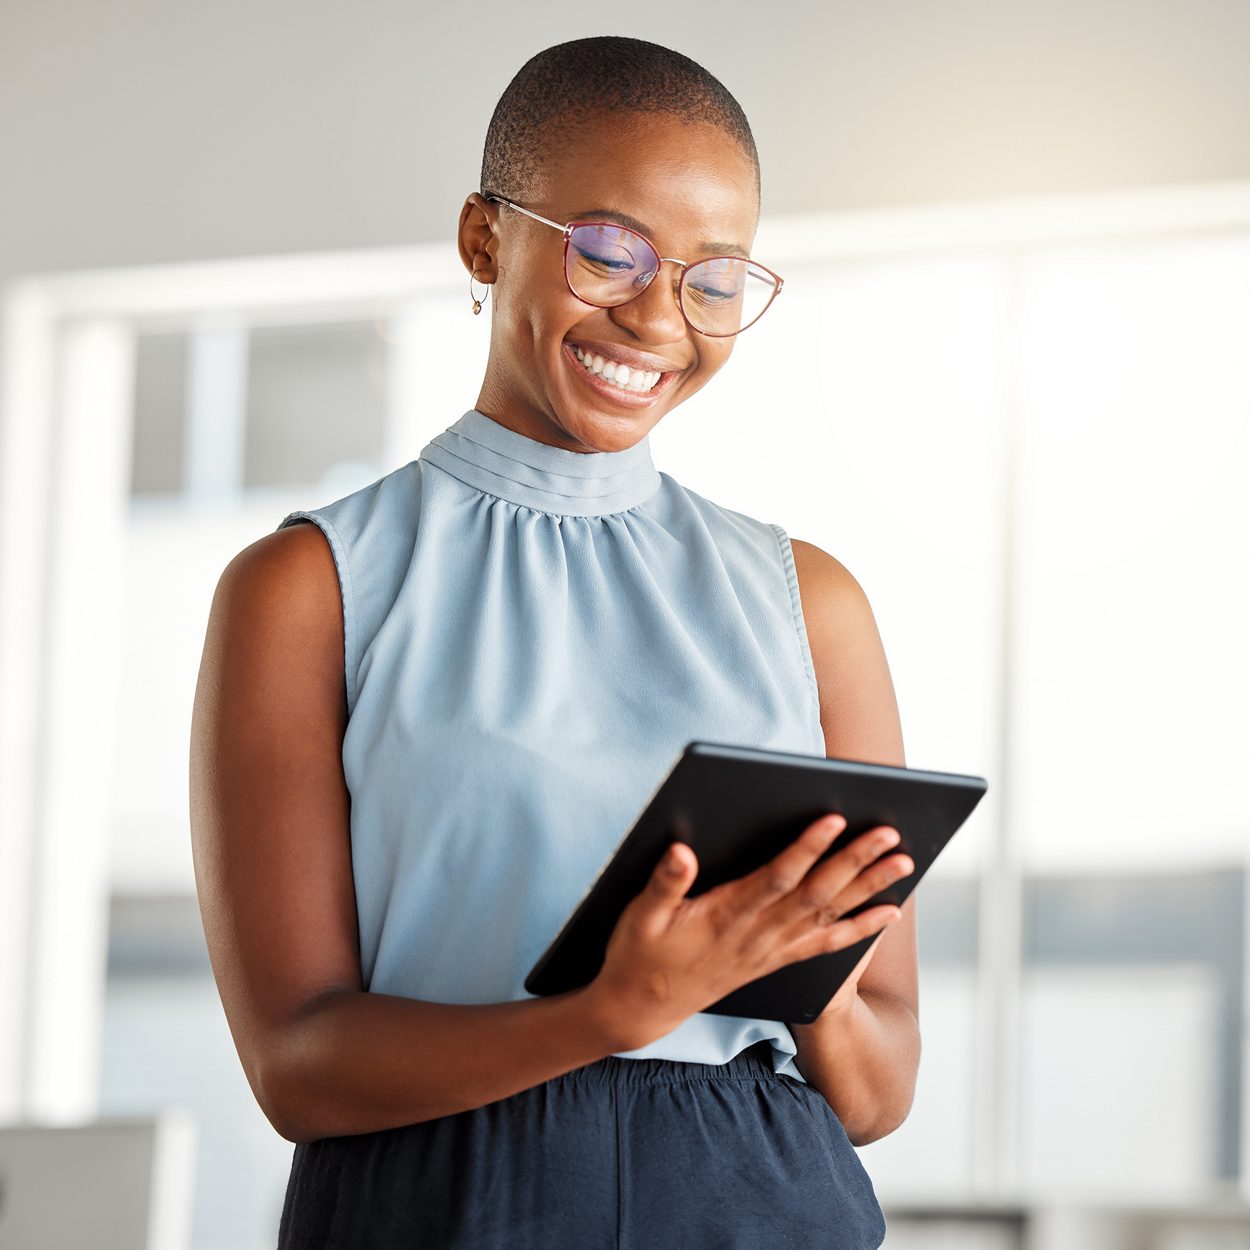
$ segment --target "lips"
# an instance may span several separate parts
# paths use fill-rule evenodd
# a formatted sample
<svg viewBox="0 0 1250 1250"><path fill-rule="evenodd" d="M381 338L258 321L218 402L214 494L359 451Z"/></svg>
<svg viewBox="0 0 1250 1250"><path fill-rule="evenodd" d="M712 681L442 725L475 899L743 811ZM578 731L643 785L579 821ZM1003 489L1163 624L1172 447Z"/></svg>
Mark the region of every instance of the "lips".
<svg viewBox="0 0 1250 1250"><path fill-rule="evenodd" d="M584 352L579 346L572 346L574 354L585 368L596 376L614 383L620 388L633 393L647 393L656 385L663 373L659 371L632 369L622 363L607 359L598 353Z"/></svg>
<svg viewBox="0 0 1250 1250"><path fill-rule="evenodd" d="M562 345L562 354L583 384L591 389L597 396L612 401L616 406L632 409L645 408L656 402L680 375L680 371L669 370L663 372L654 386L648 390L639 392L623 388L594 374L578 359L575 345L566 339ZM630 353L633 358L641 361L649 358L638 353Z"/></svg>
<svg viewBox="0 0 1250 1250"><path fill-rule="evenodd" d="M570 337L563 340L566 346L580 347L583 351L599 355L618 364L624 364L632 371L669 373L683 371L686 366L657 355L642 352L617 344L609 342Z"/></svg>

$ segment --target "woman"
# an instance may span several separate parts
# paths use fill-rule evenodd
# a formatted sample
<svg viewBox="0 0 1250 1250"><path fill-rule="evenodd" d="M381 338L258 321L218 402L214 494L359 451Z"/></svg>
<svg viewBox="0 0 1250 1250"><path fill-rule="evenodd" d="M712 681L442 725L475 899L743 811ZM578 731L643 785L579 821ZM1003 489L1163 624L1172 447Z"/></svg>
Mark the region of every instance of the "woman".
<svg viewBox="0 0 1250 1250"><path fill-rule="evenodd" d="M260 1107L295 1149L279 1245L494 1247L878 1247L885 1220L853 1148L892 1131L909 1112L919 1054L913 902L839 918L914 866L878 827L815 867L844 822L821 819L760 871L687 900L698 870L692 848L676 842L615 929L600 976L580 991L535 1000L521 982L686 741L700 738L903 764L896 700L870 608L858 584L835 558L771 525L711 503L654 468L649 429L712 378L780 286L775 274L747 258L759 218L759 165L746 118L722 84L687 57L642 40L607 37L562 43L527 61L499 102L487 133L481 192L467 196L458 228L474 314L492 297L490 357L476 405L404 466L330 506L295 513L229 562L214 597L195 706L192 751L193 847L205 932L236 1047ZM879 930L881 935L817 1022L801 1027L703 1012L728 991L790 961L846 947Z"/></svg>

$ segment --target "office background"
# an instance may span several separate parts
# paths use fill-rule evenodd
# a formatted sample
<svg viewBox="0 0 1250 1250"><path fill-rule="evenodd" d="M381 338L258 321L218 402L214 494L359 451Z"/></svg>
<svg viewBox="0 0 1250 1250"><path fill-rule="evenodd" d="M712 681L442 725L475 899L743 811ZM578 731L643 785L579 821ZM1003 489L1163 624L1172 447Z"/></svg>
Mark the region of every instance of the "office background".
<svg viewBox="0 0 1250 1250"><path fill-rule="evenodd" d="M656 464L717 502L781 524L843 560L869 593L895 677L909 764L986 774L993 789L919 896L923 1056L915 1110L900 1131L860 1151L892 1222L887 1247L1221 1248L1250 1245L1250 1033L1247 1029L1250 691L1250 7L1241 2L937 3L508 5L3 2L0 19L0 1126L55 1127L160 1115L144 1243L244 1250L272 1245L290 1153L250 1097L210 975L194 893L185 795L190 704L212 589L227 560L294 509L329 502L408 460L475 401L489 327L473 317L452 237L494 102L521 62L544 45L587 34L628 33L684 50L723 79L750 117L762 157L764 218L754 253L787 277L784 295L715 381L653 432ZM104 1168L88 1144L76 1184ZM15 1170L9 1218L28 1181Z"/></svg>

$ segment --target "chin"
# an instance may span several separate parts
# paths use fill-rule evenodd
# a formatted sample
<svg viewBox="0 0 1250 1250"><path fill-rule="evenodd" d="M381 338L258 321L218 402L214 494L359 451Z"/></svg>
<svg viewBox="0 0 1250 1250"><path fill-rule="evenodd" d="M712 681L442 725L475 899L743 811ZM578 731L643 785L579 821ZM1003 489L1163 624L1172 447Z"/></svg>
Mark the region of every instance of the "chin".
<svg viewBox="0 0 1250 1250"><path fill-rule="evenodd" d="M636 444L643 439L656 422L652 420L640 422L636 419L620 419L593 412L579 412L568 421L562 423L566 433L591 451L620 451Z"/></svg>

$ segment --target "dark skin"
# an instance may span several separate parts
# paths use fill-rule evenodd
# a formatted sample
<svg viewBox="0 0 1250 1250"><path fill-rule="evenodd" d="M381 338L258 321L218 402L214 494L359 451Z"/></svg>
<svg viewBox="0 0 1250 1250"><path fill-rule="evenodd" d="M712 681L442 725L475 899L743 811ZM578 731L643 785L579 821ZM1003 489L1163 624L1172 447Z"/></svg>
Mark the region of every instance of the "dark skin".
<svg viewBox="0 0 1250 1250"><path fill-rule="evenodd" d="M235 1044L259 1105L280 1135L293 1142L386 1129L482 1106L609 1055L647 1045L734 988L786 963L882 934L818 1021L795 1028L801 1072L831 1103L856 1145L877 1139L901 1123L910 1106L919 1052L913 903L840 917L913 867L904 855L887 855L889 828L873 829L817 865L840 825L818 820L768 865L693 899L684 898L698 872L693 850L681 843L621 917L597 980L570 994L485 1005L440 1004L363 991L350 851L350 801L340 759L346 721L341 598L331 552L317 527L304 523L262 537L230 561L215 590L195 699L191 747L191 824L197 887L212 964ZM559 233L474 193L460 215L459 248L467 269L492 286L492 349L476 408L531 438L581 453L634 446L671 409L701 388L726 363L736 341L702 337L685 323L676 304L674 264L628 305L596 310L575 299L563 282ZM717 129L650 114L601 119L546 163L542 185L528 188L524 206L562 223L593 209L615 209L641 221L663 257L701 259L709 242L751 248L758 210L753 167L734 139ZM793 546L817 677L828 754L887 763L904 762L895 698L871 610L853 577L829 554L796 539ZM566 355L565 340L601 345L674 374L651 403L623 405L589 385Z"/></svg>
<svg viewBox="0 0 1250 1250"><path fill-rule="evenodd" d="M612 309L591 308L569 293L561 268L562 238L556 231L474 193L467 198L460 217L459 248L462 261L477 281L492 284L491 352L476 408L535 439L578 452L619 450L635 444L669 411L699 390L727 361L736 340L700 336L686 325L674 297L680 270L671 264L635 300ZM730 243L733 253L748 254L758 220L753 165L740 146L715 127L685 123L665 115L625 113L586 124L545 163L544 176L515 201L561 224L600 209L615 209L641 223L661 255L691 262L727 252L705 243ZM657 402L643 409L625 408L587 386L562 349L565 340L607 346L646 356L649 367L677 373Z"/></svg>

